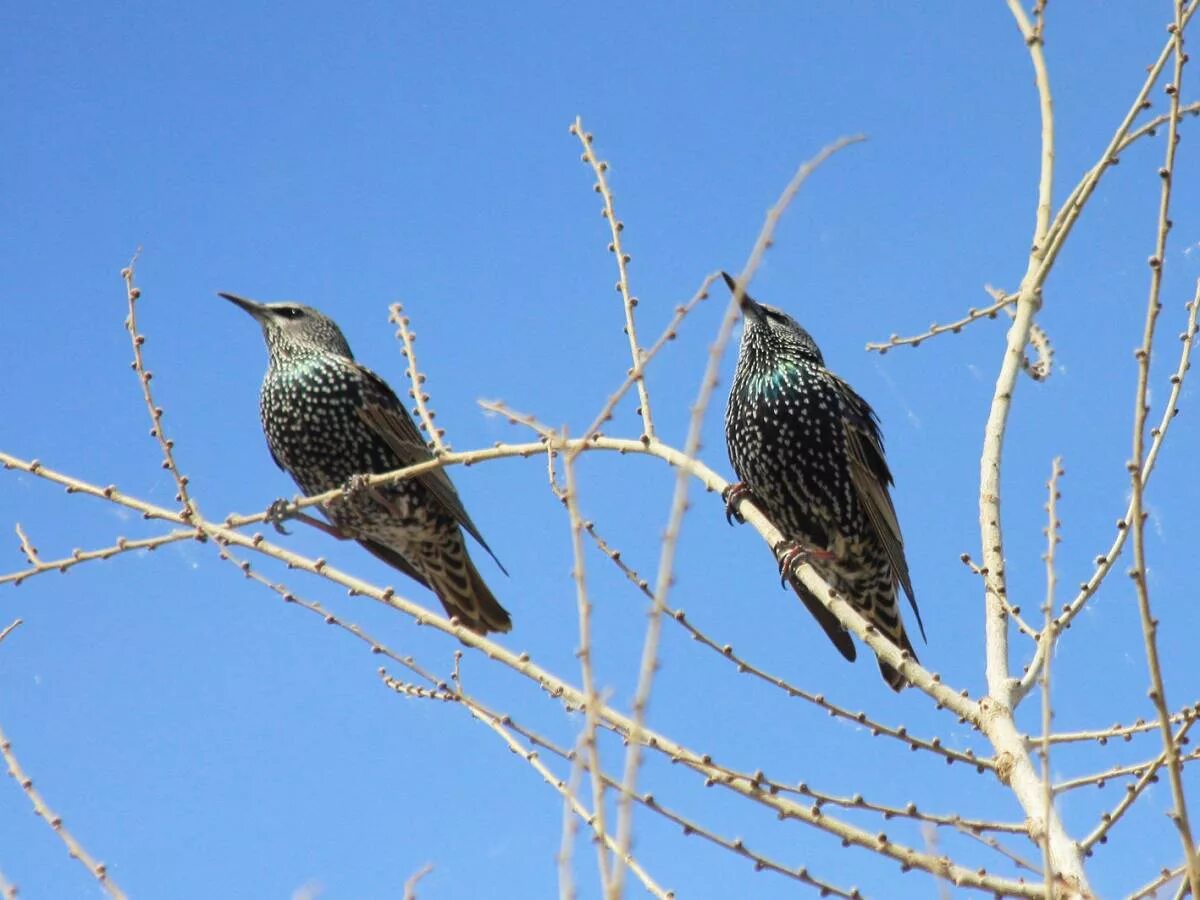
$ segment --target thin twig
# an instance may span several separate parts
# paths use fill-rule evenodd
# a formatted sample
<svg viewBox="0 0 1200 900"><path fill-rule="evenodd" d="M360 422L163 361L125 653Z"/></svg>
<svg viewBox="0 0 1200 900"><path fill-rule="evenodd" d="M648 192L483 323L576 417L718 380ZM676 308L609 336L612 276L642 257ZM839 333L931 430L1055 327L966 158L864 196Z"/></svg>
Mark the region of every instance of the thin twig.
<svg viewBox="0 0 1200 900"><path fill-rule="evenodd" d="M66 827L61 817L52 811L34 784L32 779L21 766L4 731L0 728L0 753L6 762L8 774L16 781L31 803L35 814L46 822L65 845L71 858L76 859L95 877L107 894L115 900L123 900L126 895L112 878L105 864L96 860ZM0 632L1 642L23 622L18 618Z"/></svg>
<svg viewBox="0 0 1200 900"><path fill-rule="evenodd" d="M197 537L195 529L183 529L148 538L130 540L119 536L115 544L95 550L86 551L75 549L69 557L52 560L38 560L36 564L28 568L9 573L0 574L0 584L11 583L18 585L30 578L52 571L65 572L77 565L96 560L105 560L124 553L137 550L154 550L164 545L184 540L193 540Z"/></svg>
<svg viewBox="0 0 1200 900"><path fill-rule="evenodd" d="M920 334L904 337L893 333L886 342L868 342L865 346L866 351L875 351L883 355L894 347L906 345L916 347L926 340L944 333L960 333L965 326L981 319L996 319L1000 310L1016 301L1016 296L1003 295L990 305L982 308L970 308L965 316L960 319L944 324L932 323L928 329Z"/></svg>
<svg viewBox="0 0 1200 900"><path fill-rule="evenodd" d="M886 736L902 742L915 751L927 751L944 757L947 763L961 762L979 771L996 770L995 760L975 755L971 750L959 750L945 746L940 738L926 739L912 735L907 728L886 725L868 716L866 712L849 710L828 700L823 694L806 691L759 667L737 654L731 644L719 644L692 623L683 610L677 610L669 614L687 630L694 640L709 648L735 666L740 673L750 675L784 691L790 697L802 699L823 709L832 717L852 722L865 728L874 736Z"/></svg>
<svg viewBox="0 0 1200 900"><path fill-rule="evenodd" d="M1049 739L1052 744L1061 743L1096 742L1103 745L1116 738L1128 743L1136 736L1151 731L1157 731L1160 726L1157 720L1148 722L1141 718L1129 725L1115 724L1106 729L1099 729L1071 732L1063 732L1050 735ZM1171 723L1177 725L1196 716L1195 706L1189 706L1171 715Z"/></svg>
<svg viewBox="0 0 1200 900"><path fill-rule="evenodd" d="M1168 38L1158 57L1147 69L1147 77L1123 119L1097 162L1086 174L1060 210L1049 229L1041 265L1035 275L1034 282L1040 289L1086 204L1098 186L1104 174L1117 163L1120 151L1133 139L1130 130L1138 115L1149 106L1149 94L1175 50L1175 35ZM1182 32L1200 5L1200 0L1190 0L1181 17L1177 17L1176 27ZM1178 115L1173 112L1170 119L1178 122Z"/></svg>
<svg viewBox="0 0 1200 900"><path fill-rule="evenodd" d="M1012 604L1005 593L996 593L1004 608L1005 613L1012 621L1020 632L1036 643L1040 637L1040 632L1025 621L1021 614L1023 608ZM996 585L988 581L990 574L988 567L977 564L971 557L969 553L962 553L959 560L986 583L984 587L996 591Z"/></svg>
<svg viewBox="0 0 1200 900"><path fill-rule="evenodd" d="M613 875L607 849L603 838L607 836L604 783L598 774L602 771L596 739L598 708L601 704L600 694L595 685L591 641L591 601L588 593L582 532L584 527L578 500L578 484L575 475L575 458L568 454L564 460L565 489L563 495L569 518L573 563L572 574L575 585L579 625L579 646L576 654L579 660L582 686L586 696L584 726L581 738L591 774L593 814L595 818L593 827L602 840L596 842L599 874L604 897L610 896Z"/></svg>
<svg viewBox="0 0 1200 900"><path fill-rule="evenodd" d="M664 806L656 796L650 793L635 794L634 800L642 807L680 826L685 835L697 835L752 862L757 871L773 871L818 889L823 895L849 898L862 898L857 889L844 889L818 878L806 867L788 866L748 847L742 839L725 837L678 812ZM565 760L573 763L582 761L582 757L567 751L507 716L489 709L474 698L464 696L457 699L469 707L477 717L485 717L524 737L534 746L543 748ZM599 775L614 789L620 789L620 783L605 773ZM439 696L432 699L451 699Z"/></svg>
<svg viewBox="0 0 1200 900"><path fill-rule="evenodd" d="M460 654L456 654L455 680L458 691L451 693L445 684L415 662L412 657L400 656L355 624L333 615L316 602L298 596L279 583L273 582L255 571L249 563L237 559L226 549L222 549L221 557L231 562L241 570L245 576L269 588L288 602L320 617L325 623L341 629L368 645L372 653L382 655L398 663L425 681L429 688L393 679L381 670L385 682L395 691L413 697L463 703L470 708L470 699L462 690L458 672L458 660ZM586 813L571 793L568 804L576 812ZM645 882L653 894L657 886L651 881ZM645 872L635 865L635 871L641 879ZM669 891L660 895L669 898ZM612 844L611 838L607 838L608 844Z"/></svg>
<svg viewBox="0 0 1200 900"><path fill-rule="evenodd" d="M545 779L562 793L561 782L524 749L514 744L503 730L516 731L534 744L548 749L576 766L584 766L584 755L565 752L543 736L486 707L463 690L460 679L455 678L456 689L452 691L428 671L417 665L411 657L402 657L354 624L331 614L318 603L294 594L281 584L272 582L258 573L247 563L227 554L228 558L248 577L269 588L288 602L316 615L326 623L345 631L368 646L372 653L385 656L400 664L429 685L425 687L393 678L381 669L384 682L397 693L416 698L458 703L468 708L474 716L501 734L512 749L533 765ZM839 896L851 895L826 882L818 880L805 869L793 870L745 848L718 836L714 843L725 846L754 861L757 868L776 870ZM695 822L683 819L658 805L649 794L634 798L645 807L690 827L697 833L710 834ZM595 829L595 823L568 787L564 799L574 819L581 818ZM630 865L649 891L657 896L672 897L674 893L661 889L633 860ZM619 789L620 783L601 772L600 776L607 785ZM723 778L745 778L737 773L720 770ZM616 849L611 837L605 838L610 849Z"/></svg>
<svg viewBox="0 0 1200 900"><path fill-rule="evenodd" d="M574 751L569 756L571 764L570 773L567 780L563 806L563 821L559 853L556 858L559 880L559 900L575 900L577 893L575 888L572 867L572 859L579 821L574 811L578 805L579 785L582 780L584 765L582 755L578 752L585 733L581 732Z"/></svg>
<svg viewBox="0 0 1200 900"><path fill-rule="evenodd" d="M617 260L619 278L615 288L621 293L625 317L624 329L628 339L632 362L631 373L636 376L639 399L639 412L642 419L644 437L649 439L655 436L648 389L645 383L643 354L637 339L634 310L638 302L631 292L628 277L628 265L631 258L623 249L621 238L624 225L616 216L612 192L608 184L607 174L608 164L595 156L593 145L593 135L584 129L581 118L577 117L568 130L579 139L583 149L582 160L591 167L597 180L594 188L601 196L604 202L602 213L610 225L611 241L609 248Z"/></svg>
<svg viewBox="0 0 1200 900"><path fill-rule="evenodd" d="M615 853L617 849L615 843L609 834L597 828L594 813L585 809L568 789L566 783L549 770L539 758L537 752L521 745L510 731L507 718L496 715L463 693L457 696L451 695L448 699L458 700L476 720L485 724L501 737L512 752L526 760L542 777L545 782L558 791L580 819L592 827L599 842L604 844L606 848ZM623 860L624 865L630 868L650 893L662 900L672 900L674 893L661 887L637 861L627 852ZM596 780L602 780L601 775L595 775ZM391 683L385 676L385 683Z"/></svg>
<svg viewBox="0 0 1200 900"><path fill-rule="evenodd" d="M1159 171L1161 182L1158 222L1154 253L1150 260L1150 285L1143 339L1137 354L1137 387L1134 406L1132 459L1129 464L1131 479L1131 522L1134 561L1131 573L1135 586L1151 686L1149 696L1158 714L1168 774L1175 806L1172 818L1179 832L1187 868L1187 880L1193 896L1200 896L1200 865L1190 826L1178 750L1170 720L1170 712L1160 663L1157 636L1158 622L1151 610L1146 561L1143 469L1145 460L1146 422L1149 411L1150 365L1157 321L1161 306L1160 296L1167 238L1170 227L1170 205L1177 147L1180 103L1179 95L1185 58L1183 46L1184 0L1176 0L1174 26L1172 35L1174 56L1173 79L1166 89L1171 102L1163 167Z"/></svg>
<svg viewBox="0 0 1200 900"><path fill-rule="evenodd" d="M150 386L153 373L145 368L142 349L146 339L138 330L136 313L137 303L141 296L141 291L134 283L135 265L139 253L135 253L129 263L120 273L125 284L128 306L128 313L125 324L131 340L133 355L132 367L138 377L143 396L152 424L150 434L158 442L163 458L163 467L169 471L175 481L177 489L176 500L183 504L182 517L189 522L199 519L199 511L188 490L188 478L179 471L173 452L174 442L165 435L162 424L163 410L155 403Z"/></svg>
<svg viewBox="0 0 1200 900"><path fill-rule="evenodd" d="M1013 862L1017 866L1035 874L1040 874L1039 867L1002 844L994 837L961 827L959 832L991 849ZM1023 832L1028 836L1028 828L1026 827Z"/></svg>
<svg viewBox="0 0 1200 900"><path fill-rule="evenodd" d="M43 564L39 558L37 548L33 546L23 529L20 523L16 523L15 530L20 542L20 548L23 554L34 570L41 568Z"/></svg>
<svg viewBox="0 0 1200 900"><path fill-rule="evenodd" d="M1048 496L1046 507L1048 522L1045 530L1047 549L1044 558L1046 573L1046 590L1042 608L1044 625L1040 639L1049 644L1042 670L1042 731L1040 751L1044 802L1044 822L1048 822L1055 803L1050 760L1050 736L1052 728L1051 679L1051 662L1053 658L1053 645L1056 639L1053 615L1056 581L1056 550L1060 540L1060 522L1057 517L1057 502L1060 497L1057 480L1064 474L1061 464L1061 457L1054 457L1050 479L1047 484ZM1048 900L1055 899L1055 874L1048 835L1044 831L1041 835L1045 884Z"/></svg>
<svg viewBox="0 0 1200 900"><path fill-rule="evenodd" d="M1096 844L1107 840L1108 833L1117 823L1149 785L1157 780L1157 773L1167 762L1167 753L1165 750L1158 758L1143 766L1136 783L1127 787L1120 800L1112 810L1103 814L1099 823L1079 844L1082 851L1087 853ZM1173 735L1173 744L1178 745L1185 737L1196 719L1189 719Z"/></svg>
<svg viewBox="0 0 1200 900"><path fill-rule="evenodd" d="M1101 772L1080 776L1055 783L1055 794L1062 794L1068 791L1090 786L1102 789L1111 781L1125 777L1141 777L1149 767L1165 763L1165 758L1160 755L1155 759L1131 764L1115 766ZM1193 749L1179 758L1183 765L1200 760L1200 749Z"/></svg>
<svg viewBox="0 0 1200 900"><path fill-rule="evenodd" d="M1029 824L1024 822L1017 823L965 818L957 814L943 814L926 812L919 809L915 803L908 803L903 808L871 801L858 794L849 797L830 794L813 788L804 783L793 786L780 784L770 780L764 775L758 781L774 791L791 793L815 800L819 806L835 806L845 809L866 810L880 814L885 821L897 818L902 818L942 827L947 827L975 835L985 831L1028 836L1030 832Z"/></svg>
<svg viewBox="0 0 1200 900"><path fill-rule="evenodd" d="M403 346L402 353L406 359L406 374L410 382L409 395L414 398L417 417L422 429L429 436L430 448L436 456L445 453L449 448L443 441L444 431L435 425L434 421L436 414L428 407L429 395L424 392L425 375L419 371L413 346L416 335L409 330L410 321L404 313L402 304L394 303L389 306L389 321L398 327L397 336L401 339Z"/></svg>
<svg viewBox="0 0 1200 900"><path fill-rule="evenodd" d="M1151 429L1151 443L1142 466L1141 481L1143 488L1148 484L1171 424L1178 413L1185 378L1191 367L1190 357L1194 347L1200 311L1200 279L1194 294L1185 306L1187 317L1184 331L1180 333L1181 349L1175 372L1170 376L1170 390L1157 426ZM1111 571L1123 548L1129 534L1128 524L1132 518L1132 498L1124 516L1118 521L1114 541L1107 551L1096 558L1096 570L1088 580L1079 585L1079 593L1061 611L1056 620L1056 629L1061 632L1077 617ZM1038 649L1019 685L1014 690L1014 702L1019 702L1036 682L1042 659L1042 644Z"/></svg>
<svg viewBox="0 0 1200 900"><path fill-rule="evenodd" d="M1164 868L1156 878L1140 888L1129 894L1126 900L1143 900L1147 898L1157 897L1159 889L1186 873L1186 866L1180 866L1173 869ZM1187 887L1187 878L1181 878L1180 890Z"/></svg>
<svg viewBox="0 0 1200 900"><path fill-rule="evenodd" d="M1048 334L1038 323L1034 322L1031 326L1028 346L1032 347L1035 352L1035 357L1032 361L1027 355L1022 358L1022 369L1035 381L1042 382L1048 379L1053 369L1054 350ZM1014 314L1011 309L1007 309L1010 316Z"/></svg>
<svg viewBox="0 0 1200 900"><path fill-rule="evenodd" d="M426 863L410 877L406 881L404 887L404 900L417 900L416 888L419 881L432 872L435 868L433 863Z"/></svg>
<svg viewBox="0 0 1200 900"><path fill-rule="evenodd" d="M1172 42L1168 41L1155 64L1149 67L1147 79L1099 161L1086 172L1061 206L1048 230L1052 243L1048 249L1046 270L1040 282L1048 272L1072 227L1107 170L1116 165L1121 154L1134 142L1146 136L1155 134L1157 129L1168 121L1170 114L1160 115L1131 131L1133 121L1142 110L1149 107L1147 97L1172 51ZM904 337L894 334L886 341L867 343L866 349L884 354L891 348L905 345L916 347L928 339L947 333L959 333L966 326L983 319L995 319L1001 308L1016 303L1017 295L1009 295L990 306L978 309L972 308L960 319L944 324L934 323L924 332ZM1195 101L1180 108L1180 114L1200 115L1200 101ZM1198 6L1194 1L1188 5L1184 18L1188 22Z"/></svg>
<svg viewBox="0 0 1200 900"><path fill-rule="evenodd" d="M613 411L632 385L641 384L641 377L646 367L665 345L676 338L678 330L686 316L694 309L697 304L707 298L709 288L720 273L713 273L705 277L700 287L686 303L676 307L673 317L654 344L647 350L641 351L639 363L630 370L621 386L609 397L593 421L583 433L582 437L585 441L599 432L603 425L612 419Z"/></svg>
<svg viewBox="0 0 1200 900"><path fill-rule="evenodd" d="M809 692L765 670L739 655L731 644L718 642L697 626L684 610L673 608L668 605L663 612L686 630L693 640L712 651L735 667L739 673L749 675L783 692L790 697L803 700L819 707L833 717L848 721L865 728L874 736L886 736L905 744L912 750L926 751L945 757L947 763L962 762L981 772L995 769L995 763L992 759L978 757L970 750L962 751L944 746L940 738L926 739L911 735L906 728L890 726L870 717L865 711L854 712L830 701L822 694ZM594 523L589 521L585 526L598 547L642 594L651 599L653 595L647 581L623 559L622 554L597 533Z"/></svg>

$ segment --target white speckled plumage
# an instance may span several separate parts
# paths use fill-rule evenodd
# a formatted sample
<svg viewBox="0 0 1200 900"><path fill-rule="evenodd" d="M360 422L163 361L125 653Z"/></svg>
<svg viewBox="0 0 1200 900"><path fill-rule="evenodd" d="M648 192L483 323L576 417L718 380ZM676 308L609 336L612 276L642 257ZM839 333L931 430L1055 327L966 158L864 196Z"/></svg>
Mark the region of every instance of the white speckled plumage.
<svg viewBox="0 0 1200 900"><path fill-rule="evenodd" d="M332 320L310 307L292 303L263 304L222 293L261 323L271 360L260 393L260 414L271 455L308 496L349 485L355 476L387 472L433 458L408 413L389 386L378 375L356 362L343 334ZM373 554L433 590L449 614L477 633L511 630L511 618L494 597L468 555L462 532L463 527L491 553L463 506L446 472L440 469L390 485L348 491L324 510L338 531L360 543Z"/></svg>
<svg viewBox="0 0 1200 900"><path fill-rule="evenodd" d="M787 539L817 551L809 561L819 575L899 647L916 656L904 628L898 601L899 589L904 589L920 624L898 523L888 490L892 483L874 411L851 387L827 369L820 350L806 330L780 310L747 298L743 300L745 323L725 420L728 453L736 474L766 514ZM845 658L855 659L855 646L833 615L794 578L792 585ZM900 674L880 661L882 677L897 690L906 683ZM725 275L732 291L735 282Z"/></svg>

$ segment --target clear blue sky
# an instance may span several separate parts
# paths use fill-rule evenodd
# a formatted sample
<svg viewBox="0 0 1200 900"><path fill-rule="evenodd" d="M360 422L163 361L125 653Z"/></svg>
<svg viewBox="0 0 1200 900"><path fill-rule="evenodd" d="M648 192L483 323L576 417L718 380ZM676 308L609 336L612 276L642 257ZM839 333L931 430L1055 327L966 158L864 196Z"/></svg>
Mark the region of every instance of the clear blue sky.
<svg viewBox="0 0 1200 900"><path fill-rule="evenodd" d="M146 353L181 465L206 513L253 512L295 489L267 456L256 413L265 352L254 324L214 292L310 302L339 320L359 358L404 391L403 362L385 315L397 299L410 311L435 408L457 450L528 437L474 405L487 396L581 431L629 366L606 228L568 123L581 114L610 166L644 335L654 335L711 270L741 267L768 208L800 161L843 133L870 135L819 171L789 212L752 291L807 324L833 366L873 403L883 420L911 566L929 635L921 657L955 685L982 690L981 589L957 558L978 551L977 486L980 437L1002 348L1003 320L880 359L862 345L987 303L983 284L1016 288L1032 231L1039 127L1029 58L1003 4L613 4L103 5L70 2L9 5L0 17L0 355L4 385L0 448L170 506L174 485L162 470L132 373L119 271L139 245ZM284 897L311 881L330 899L398 897L409 874L433 861L423 897L554 897L562 804L529 767L460 710L392 695L359 645L242 579L207 546L185 543L0 590L0 621L26 620L0 648L0 723L49 800L134 897ZM1031 611L1042 597L1043 485L1054 454L1065 455L1060 600L1089 573L1125 506L1134 345L1140 337L1162 144L1147 140L1111 174L1047 286L1044 319L1057 351L1055 376L1042 387L1023 379L1007 448L1005 509L1012 590ZM1020 819L1020 809L987 779L871 737L742 678L668 622L650 723L728 764L884 802ZM866 653L845 665L776 577L768 551L750 529L728 529L717 497L694 495L672 602L763 666L849 706L983 752L984 745L914 692L893 698ZM566 519L536 461L506 461L451 473L481 529L513 575L479 564L516 621L506 643L575 681L576 617ZM1048 46L1059 130L1057 201L1096 158L1163 42L1167 4L1051 5ZM1196 428L1191 388L1151 496L1152 585L1175 706L1196 698L1194 554ZM934 897L934 883L762 812L652 758L642 783L692 815L785 861L880 897ZM1150 715L1133 593L1120 578L1071 629L1056 660L1060 727L1100 726ZM12 527L19 520L47 557L156 529L31 477L0 472L0 572L22 565ZM672 480L654 461L592 457L582 463L584 510L646 576L652 575ZM810 891L641 816L635 851L680 897L803 896ZM0 870L30 897L90 897L98 892L8 780L0 789ZM1112 897L1178 860L1165 782L1092 862L1096 887ZM641 646L643 602L597 557L591 560L601 685L627 703ZM702 306L649 374L662 433L678 444L725 298ZM1162 327L1173 366L1184 303L1200 270L1200 202L1190 121L1183 140ZM457 644L331 585L265 569L446 675ZM579 726L529 684L469 653L463 666L468 689L568 745ZM360 550L299 528L287 544L434 602ZM1152 737L1132 746L1061 754L1055 768L1063 777L1156 753ZM1068 826L1080 832L1119 797L1117 785L1063 797ZM720 424L730 357L701 455L728 475ZM1002 860L942 832L942 847L1003 873ZM577 847L580 896L597 896L590 846ZM609 433L636 435L637 418L627 402ZM896 839L924 846L915 826L889 822Z"/></svg>

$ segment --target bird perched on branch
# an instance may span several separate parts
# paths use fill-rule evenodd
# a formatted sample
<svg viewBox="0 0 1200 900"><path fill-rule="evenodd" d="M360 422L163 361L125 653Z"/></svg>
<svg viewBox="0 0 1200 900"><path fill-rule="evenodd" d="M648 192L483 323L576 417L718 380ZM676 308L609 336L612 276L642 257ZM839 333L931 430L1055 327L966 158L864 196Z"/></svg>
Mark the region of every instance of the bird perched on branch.
<svg viewBox="0 0 1200 900"><path fill-rule="evenodd" d="M269 353L269 366L259 394L261 418L269 449L276 463L291 476L307 496L343 487L343 496L323 507L334 527L303 517L340 538L355 539L371 553L436 593L449 615L476 634L510 631L512 619L497 601L466 552L463 528L499 563L465 510L446 471L438 468L405 480L377 486L364 486L360 476L389 472L434 458L397 395L377 374L357 363L339 327L312 307L291 303L260 303L222 292L221 296L240 307L261 325Z"/></svg>
<svg viewBox="0 0 1200 900"><path fill-rule="evenodd" d="M743 293L741 303L745 324L725 419L728 454L740 481L726 491L727 515L735 517L742 498L751 498L783 534L785 541L776 547L782 573L843 656L852 661L857 657L854 642L833 614L792 573L795 563L808 562L818 575L898 647L917 659L903 625L897 594L902 587L924 633L909 575L898 520L888 491L893 479L885 460L877 416L864 399L825 366L821 352L808 332L780 309L758 303ZM880 660L880 671L889 686L898 691L908 683L898 671ZM738 291L734 278L722 272L730 291Z"/></svg>

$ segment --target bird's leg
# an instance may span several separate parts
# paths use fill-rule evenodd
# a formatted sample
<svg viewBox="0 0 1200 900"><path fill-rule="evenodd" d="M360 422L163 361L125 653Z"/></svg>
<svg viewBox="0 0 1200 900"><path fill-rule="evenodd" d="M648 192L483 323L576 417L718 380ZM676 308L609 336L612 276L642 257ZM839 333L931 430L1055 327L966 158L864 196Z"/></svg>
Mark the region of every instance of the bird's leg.
<svg viewBox="0 0 1200 900"><path fill-rule="evenodd" d="M283 524L288 518L292 518L295 514L294 510L290 513L288 512L289 502L284 498L280 497L271 503L266 512L266 517L265 521L269 523L273 526L277 533L284 535L292 534L285 528Z"/></svg>
<svg viewBox="0 0 1200 900"><path fill-rule="evenodd" d="M757 499L750 488L743 480L726 487L721 493L722 499L726 505L726 514L727 522L731 525L736 521L740 524L744 523L745 519L737 508L741 501L748 499L757 504Z"/></svg>
<svg viewBox="0 0 1200 900"><path fill-rule="evenodd" d="M805 545L795 539L784 539L775 545L773 549L778 559L782 585L786 586L787 580L798 563L811 564L813 560L826 561L831 560L835 557L831 551L815 547Z"/></svg>
<svg viewBox="0 0 1200 900"><path fill-rule="evenodd" d="M285 521L292 520L301 522L317 529L339 540L346 540L350 538L334 526L309 515L301 510L295 508L294 504L283 498L279 498L273 502L267 511L266 521L272 524L279 534L289 535L291 533L282 525Z"/></svg>

